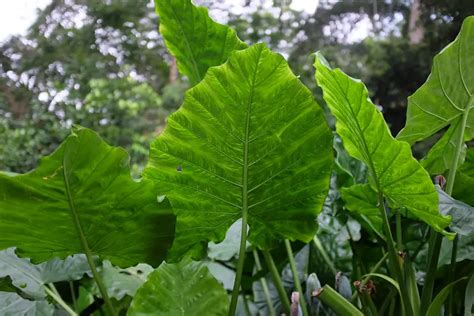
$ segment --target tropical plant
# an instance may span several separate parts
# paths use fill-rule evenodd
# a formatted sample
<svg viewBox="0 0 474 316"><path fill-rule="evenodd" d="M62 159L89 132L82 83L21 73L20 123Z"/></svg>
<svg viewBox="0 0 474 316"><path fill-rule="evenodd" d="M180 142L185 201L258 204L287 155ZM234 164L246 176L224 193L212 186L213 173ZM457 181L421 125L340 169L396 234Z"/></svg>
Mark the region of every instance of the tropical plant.
<svg viewBox="0 0 474 316"><path fill-rule="evenodd" d="M71 315L102 313L110 315L278 315L438 315L444 309L448 315L472 312L474 261L471 250L474 241L472 194L473 151L466 145L474 136L471 110L474 106L474 16L466 19L457 38L435 57L431 76L408 100L408 124L394 139L379 108L370 99L365 84L330 66L321 53L315 53L316 82L322 90L326 108L317 104L312 93L291 70L285 59L262 43L247 46L229 27L213 22L205 8L194 6L190 0L155 0L160 22L160 31L171 54L176 58L179 71L188 78L192 87L185 93L181 107L169 117L164 131L151 143L149 159L140 180L130 176L129 158L125 150L107 145L94 131L77 125L54 153L42 159L38 167L27 174L0 172L0 311L7 315L52 315L61 310ZM119 79L91 81L93 88L85 102L89 115L115 107L129 120L158 97L146 84ZM446 128L446 132L421 162L414 159L410 145ZM333 133L326 119L336 120ZM435 186L429 174L437 176ZM102 90L119 89L111 94ZM123 86L135 88L124 92Z"/></svg>

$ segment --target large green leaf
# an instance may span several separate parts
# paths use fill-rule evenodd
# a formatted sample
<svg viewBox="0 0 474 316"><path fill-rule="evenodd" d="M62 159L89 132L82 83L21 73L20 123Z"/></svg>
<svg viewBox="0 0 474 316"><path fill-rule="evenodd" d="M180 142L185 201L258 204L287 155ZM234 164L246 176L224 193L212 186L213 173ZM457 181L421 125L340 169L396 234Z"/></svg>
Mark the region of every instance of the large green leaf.
<svg viewBox="0 0 474 316"><path fill-rule="evenodd" d="M197 7L192 4L191 0L155 0L156 11L160 19L160 25L159 30L164 39L168 49L176 57L179 70L189 78L191 85L195 85L203 79L205 74L210 67L223 64L234 50L239 50L248 47L237 36L234 30L226 26L214 22L208 15L207 9L203 7Z"/></svg>
<svg viewBox="0 0 474 316"><path fill-rule="evenodd" d="M369 183L374 190L381 193L388 198L397 206L405 207L415 216L424 221L438 231L453 236L443 230L450 222L450 218L440 215L438 207L438 197L429 175L413 157L409 145L405 142L398 141L393 138L383 118L382 114L369 99L367 89L363 83L348 76L339 69L331 69L322 56L318 52L315 64L317 82L323 90L324 97L332 113L336 118L336 129L343 141L345 147L349 154L365 163L370 171Z"/></svg>
<svg viewBox="0 0 474 316"><path fill-rule="evenodd" d="M29 259L17 257L13 248L8 249L0 252L0 278L9 276L12 281L12 284L28 296L32 298L38 299L46 297L45 286L47 283L51 283L63 281L69 281L81 279L84 275L90 272L90 268L84 255L77 255L69 257L64 260L60 260L56 258L44 263L37 265L32 264Z"/></svg>
<svg viewBox="0 0 474 316"><path fill-rule="evenodd" d="M45 300L37 301L30 301L23 298L15 293L0 292L0 315L11 316L21 315L22 316L48 316L53 315L54 311L54 307Z"/></svg>
<svg viewBox="0 0 474 316"><path fill-rule="evenodd" d="M77 127L52 155L42 159L38 168L26 174L11 176L0 174L0 249L17 247L17 254L31 258L35 262L41 262L57 257L62 258L84 252L81 236L90 249L92 253L110 261L119 266L130 266L139 262L146 262L156 266L162 262L173 239L175 224L175 219L168 201L157 202L156 186L149 180L135 181L131 178L128 162L129 158L124 149L108 146L94 131Z"/></svg>
<svg viewBox="0 0 474 316"><path fill-rule="evenodd" d="M470 148L467 152L465 161L457 171L453 191L452 193L453 197L466 203L472 206L474 205L474 196L473 192L474 184L474 148Z"/></svg>
<svg viewBox="0 0 474 316"><path fill-rule="evenodd" d="M345 208L352 212L356 212L361 215L363 222L360 224L368 226L384 240L383 233L382 220L380 216L380 212L378 207L377 194L372 190L368 184L357 184L350 187L345 187L340 189L341 196L345 203Z"/></svg>
<svg viewBox="0 0 474 316"><path fill-rule="evenodd" d="M432 173L440 173L450 168L450 163L455 157L457 139L463 132L465 142L474 138L474 114L471 110L474 106L474 65L474 16L465 19L460 32L455 41L451 43L434 58L432 72L425 83L408 99L408 108L406 125L396 138L412 143L425 139L444 128L449 126L447 133L432 149L425 164Z"/></svg>
<svg viewBox="0 0 474 316"><path fill-rule="evenodd" d="M283 238L310 241L316 230L316 217L327 194L332 161L331 133L326 123L322 110L314 101L311 93L293 74L282 56L272 52L261 43L247 49L233 53L226 64L211 68L202 82L189 91L181 108L168 119L168 124L164 131L151 146L150 159L144 173L145 178L152 179L163 185L161 193L168 196L178 217L177 234L172 250L172 258L179 258L190 249L195 257L201 256L208 241L222 241L228 228L247 211L250 230L249 241L261 248L271 247L276 240Z"/></svg>
<svg viewBox="0 0 474 316"><path fill-rule="evenodd" d="M174 264L168 264L164 263L150 275L148 280L137 292L131 304L128 315L132 316L141 315L210 315L226 315L228 306L228 296L225 290L209 272L207 267L203 263L186 261Z"/></svg>

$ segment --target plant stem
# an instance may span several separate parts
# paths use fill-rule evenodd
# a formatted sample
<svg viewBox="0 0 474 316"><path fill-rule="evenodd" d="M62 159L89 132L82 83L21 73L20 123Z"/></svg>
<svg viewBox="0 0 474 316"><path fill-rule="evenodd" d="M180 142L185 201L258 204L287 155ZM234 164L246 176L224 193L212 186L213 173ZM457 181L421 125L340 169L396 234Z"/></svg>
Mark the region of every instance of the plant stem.
<svg viewBox="0 0 474 316"><path fill-rule="evenodd" d="M421 303L421 315L425 314L432 299L434 284L439 257L442 241L442 235L431 229L431 237L430 235L427 269L427 277L423 289ZM464 133L466 128L470 105L463 112L461 120L460 132L458 138L456 139L455 156L450 167L445 192L450 196L452 193L462 147L464 143ZM454 257L454 264L456 261L456 250L453 243L452 256L452 260ZM471 98L470 103L474 105L474 98ZM451 271L455 271L455 265L451 267Z"/></svg>
<svg viewBox="0 0 474 316"><path fill-rule="evenodd" d="M456 264L457 250L458 246L459 236L457 235L454 240L453 243L453 247L451 255L450 272L450 279L449 283L453 283L455 280L455 275L456 271L455 270ZM453 311L454 305L454 299L453 292L455 291L451 291L446 309L447 315L454 315Z"/></svg>
<svg viewBox="0 0 474 316"><path fill-rule="evenodd" d="M290 269L291 269L295 286L297 290L300 294L299 299L300 305L302 309L303 316L309 316L308 312L306 302L299 278L295 260L293 252L291 246L290 242L287 238L284 241L287 253L289 260Z"/></svg>
<svg viewBox="0 0 474 316"><path fill-rule="evenodd" d="M72 316L76 316L78 315L75 311L71 309L67 303L65 303L63 299L58 295L47 285L45 287L45 292L59 305L70 315Z"/></svg>
<svg viewBox="0 0 474 316"><path fill-rule="evenodd" d="M269 251L267 250L263 250L262 252L264 256L266 262L269 269L276 288L278 292L282 305L284 311L288 316L290 313L290 308L291 310L289 299L285 290L277 268Z"/></svg>
<svg viewBox="0 0 474 316"><path fill-rule="evenodd" d="M370 271L366 276L362 278L360 286L362 287L370 280L371 276L371 274L376 273L381 266L386 260L388 256L388 252L383 255L383 256ZM351 300L354 301L356 297L356 295L360 292L356 291L353 295Z"/></svg>
<svg viewBox="0 0 474 316"><path fill-rule="evenodd" d="M247 238L247 208L245 207L242 213L242 218L241 239L240 243L239 256L234 283L229 311L228 315L231 316L235 315L240 289L241 282L243 270L245 259L245 254Z"/></svg>
<svg viewBox="0 0 474 316"><path fill-rule="evenodd" d="M426 277L422 292L421 302L420 309L420 315L425 315L428 308L432 300L432 297L438 262L441 246L442 240L442 236L432 229L430 229L430 236L428 253L428 257L426 272Z"/></svg>
<svg viewBox="0 0 474 316"><path fill-rule="evenodd" d="M453 188L458 165L462 147L464 143L464 134L467 123L467 119L469 115L469 109L474 106L474 96L471 96L470 103L471 105L464 110L462 119L461 124L461 134L456 145L456 153L454 161L452 167L449 172L446 191L451 196ZM451 272L451 282L453 282L455 278L457 253L458 241L459 237L457 235L453 242L452 248L450 268ZM449 296L449 303L447 309L450 314L452 314L453 302L453 292L451 292Z"/></svg>
<svg viewBox="0 0 474 316"><path fill-rule="evenodd" d="M74 288L74 283L71 281L69 281L69 284L71 296L73 304L74 310L77 311L78 311L76 296L76 294Z"/></svg>
<svg viewBox="0 0 474 316"><path fill-rule="evenodd" d="M337 274L337 270L329 257L329 256L326 251L319 238L318 238L316 234L313 239L313 242L316 249L320 252L323 259L326 263L333 274L334 276Z"/></svg>
<svg viewBox="0 0 474 316"><path fill-rule="evenodd" d="M403 244L402 239L403 241L402 235L401 220L401 216L400 209L397 209L396 216L396 232L397 244L397 248L399 251L403 250Z"/></svg>
<svg viewBox="0 0 474 316"><path fill-rule="evenodd" d="M348 301L341 295L331 287L326 284L323 288L319 289L317 294L317 298L321 300L324 304L328 306L333 310L339 315L363 316L363 313Z"/></svg>
<svg viewBox="0 0 474 316"><path fill-rule="evenodd" d="M378 196L378 200L379 208L383 222L384 231L386 236L387 241L387 245L389 257L389 263L396 275L399 284L401 295L402 303L408 316L414 315L411 307L409 297L405 285L404 279L400 265L399 258L397 251L395 247L393 238L388 219L386 212L383 195L379 190Z"/></svg>
<svg viewBox="0 0 474 316"><path fill-rule="evenodd" d="M105 304L108 311L111 315L116 315L114 308L108 295L107 290L97 270L94 260L92 252L89 246L82 227L77 211L76 211L69 183L68 170L65 158L63 161L63 168L64 182L67 195L68 199L69 206L72 214L74 224L89 265L94 279L98 287Z"/></svg>
<svg viewBox="0 0 474 316"><path fill-rule="evenodd" d="M264 294L265 298L269 311L269 315L271 316L275 316L276 314L271 297L268 286L268 285L264 276L260 280L261 284ZM256 249L254 249L253 252L257 272L262 270L262 268L260 260L258 253Z"/></svg>

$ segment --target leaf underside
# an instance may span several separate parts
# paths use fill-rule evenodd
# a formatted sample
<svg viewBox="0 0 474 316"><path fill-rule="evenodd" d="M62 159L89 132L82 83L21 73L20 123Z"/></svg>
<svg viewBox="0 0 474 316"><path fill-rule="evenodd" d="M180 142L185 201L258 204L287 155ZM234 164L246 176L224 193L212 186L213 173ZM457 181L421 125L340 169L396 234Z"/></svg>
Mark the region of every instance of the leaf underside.
<svg viewBox="0 0 474 316"><path fill-rule="evenodd" d="M433 174L439 174L450 168L451 161L455 159L456 145L456 140L463 132L465 142L474 138L474 114L471 110L474 106L474 74L471 70L474 66L474 16L465 19L457 38L438 54L434 57L432 71L426 82L408 99L408 106L406 126L402 129L397 138L411 144L425 139L444 128L449 127L447 131L437 144L431 149L423 164ZM464 113L468 115L465 130L460 123Z"/></svg>
<svg viewBox="0 0 474 316"><path fill-rule="evenodd" d="M24 293L30 298L39 299L46 297L45 284L63 281L79 280L86 274L90 273L90 268L84 255L77 255L65 258L65 260L53 259L38 265L32 264L29 259L17 257L13 247L0 252L0 278L9 276L13 285Z"/></svg>
<svg viewBox="0 0 474 316"><path fill-rule="evenodd" d="M272 247L276 240L284 238L310 241L316 230L316 216L321 208L328 189L332 161L331 134L321 109L314 101L312 95L293 74L283 57L272 52L261 43L247 49L234 52L225 65L210 68L203 81L189 91L181 108L169 118L167 127L151 146L149 163L145 169L144 176L164 185L162 193L168 196L178 217L176 238L171 251L173 259L178 259L190 250L194 257L202 256L208 241L221 242L231 224L241 217L244 210L248 211L249 241L261 248Z"/></svg>
<svg viewBox="0 0 474 316"><path fill-rule="evenodd" d="M339 69L331 69L322 55L317 52L315 66L318 85L323 89L324 98L336 120L336 129L341 138L348 153L366 164L370 172L369 183L374 191L381 193L391 201L393 205L406 208L417 218L424 221L438 231L452 237L452 235L443 230L450 222L450 218L440 215L438 207L438 197L429 175L413 157L409 145L393 138L387 126L381 113L369 99L367 89L363 83L348 76Z"/></svg>
<svg viewBox="0 0 474 316"><path fill-rule="evenodd" d="M42 262L57 257L61 258L85 252L79 239L81 230L92 253L119 266L130 266L140 262L146 262L156 266L164 259L173 239L175 224L175 217L167 200L158 204L155 185L146 179L138 182L131 178L128 162L129 158L125 150L109 146L95 133L88 129L76 127L70 135L53 154L42 159L38 168L29 173L12 176L0 174L0 230L2 234L0 241L0 249L17 247L17 254L31 258L33 262ZM79 224L80 230L74 220L75 215Z"/></svg>

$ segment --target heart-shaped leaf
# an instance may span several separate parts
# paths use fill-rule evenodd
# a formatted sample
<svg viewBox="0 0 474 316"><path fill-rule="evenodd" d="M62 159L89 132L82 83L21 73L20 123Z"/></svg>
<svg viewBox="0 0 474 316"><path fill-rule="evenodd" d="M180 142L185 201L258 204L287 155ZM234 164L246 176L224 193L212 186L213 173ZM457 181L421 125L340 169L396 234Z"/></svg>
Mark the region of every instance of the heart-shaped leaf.
<svg viewBox="0 0 474 316"><path fill-rule="evenodd" d="M427 80L408 100L408 108L406 125L396 138L412 143L425 139L444 128L449 126L448 130L442 138L431 150L424 163L431 173L441 173L450 168L451 161L455 160L457 141L461 136L466 142L474 138L474 112L470 111L474 106L474 72L471 70L474 66L474 16L466 18L456 39L439 53L434 59L431 73Z"/></svg>
<svg viewBox="0 0 474 316"><path fill-rule="evenodd" d="M63 258L74 254L85 253L87 247L91 253L120 266L130 266L144 261L156 266L162 262L173 239L175 224L175 219L168 201L157 202L156 186L149 180L136 181L131 178L129 167L129 157L123 149L109 146L94 132L84 128L76 127L71 134L53 154L42 159L38 168L29 173L11 176L0 174L0 249L17 247L17 254L31 258L33 262L42 262L56 257Z"/></svg>
<svg viewBox="0 0 474 316"><path fill-rule="evenodd" d="M172 250L172 258L179 258L190 250L196 258L202 256L208 241L221 242L231 224L246 214L250 228L249 241L260 248L270 248L276 240L284 238L310 241L316 230L316 217L321 208L328 190L332 161L331 134L321 108L314 101L311 93L294 75L282 56L272 52L261 43L244 50L235 51L224 65L210 68L203 81L189 91L181 108L169 118L167 127L151 146L149 162L143 176L163 185L160 193L168 196L178 217L177 234Z"/></svg>
<svg viewBox="0 0 474 316"><path fill-rule="evenodd" d="M227 315L228 299L227 292L209 272L207 267L203 263L186 261L181 263L171 264L163 263L160 267L150 274L148 281L138 290L132 302L127 316L143 315Z"/></svg>
<svg viewBox="0 0 474 316"><path fill-rule="evenodd" d="M168 50L176 57L179 70L183 74L189 78L191 85L195 85L202 80L209 67L220 65L226 61L232 51L246 48L248 46L238 38L234 30L226 26L214 22L208 15L207 9L203 7L197 7L192 4L191 0L155 0L156 11L159 16L160 27L159 28L161 34L164 38Z"/></svg>
<svg viewBox="0 0 474 316"><path fill-rule="evenodd" d="M394 139L380 112L371 101L368 96L368 91L363 83L348 76L339 69L331 69L321 54L317 53L315 62L317 83L323 90L324 98L336 120L336 129L341 138L348 153L366 164L370 173L369 183L374 191L390 199L395 205L405 207L417 218L424 221L438 231L453 238L453 234L448 233L443 230L450 222L450 218L440 215L438 207L438 197L429 175L413 157L408 143Z"/></svg>

